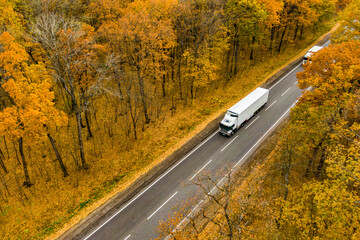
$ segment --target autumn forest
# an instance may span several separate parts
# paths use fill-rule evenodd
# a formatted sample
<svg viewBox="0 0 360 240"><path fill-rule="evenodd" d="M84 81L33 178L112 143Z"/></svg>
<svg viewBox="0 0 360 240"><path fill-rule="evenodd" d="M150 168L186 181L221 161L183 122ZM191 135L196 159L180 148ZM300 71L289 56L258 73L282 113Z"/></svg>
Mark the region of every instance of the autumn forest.
<svg viewBox="0 0 360 240"><path fill-rule="evenodd" d="M359 32L360 0L100 0L0 0L0 239L43 239L54 234L75 218L84 214L111 193L121 190L198 131L204 123L216 117L229 106L264 81L267 76L299 54L319 37L330 30L337 21L340 25L332 35L330 46L314 56L311 63L304 66L305 71L298 74L300 88L314 87L313 91L306 92L291 113L291 118L286 126L282 128L279 139L268 157L256 166L246 180L218 197L220 204L201 234L195 227L177 233L176 239L295 239L354 239L359 238L360 219L359 202L360 118L359 114L360 54ZM225 218L233 221L230 225L220 224ZM225 211L221 202L230 202ZM252 185L253 193L245 192Z"/></svg>

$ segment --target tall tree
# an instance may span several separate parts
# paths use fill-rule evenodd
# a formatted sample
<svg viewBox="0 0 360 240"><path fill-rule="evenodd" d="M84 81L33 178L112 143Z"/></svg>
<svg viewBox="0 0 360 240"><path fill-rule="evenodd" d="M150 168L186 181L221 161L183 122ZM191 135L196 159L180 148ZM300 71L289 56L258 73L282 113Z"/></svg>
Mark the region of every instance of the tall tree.
<svg viewBox="0 0 360 240"><path fill-rule="evenodd" d="M1 68L4 72L4 76L2 86L12 100L12 104L6 107L0 114L0 134L6 136L10 139L17 139L19 143L19 149L25 176L25 180L24 185L28 186L32 185L29 174L24 152L24 139L31 139L28 143L29 145L34 144L49 134L49 129L66 124L66 117L63 112L56 109L54 105L54 93L51 89L51 76L42 63L28 65L28 55L22 46L18 44L15 40L9 33L5 32L0 36L0 40L3 50L0 54L0 64ZM63 171L64 165L61 159L58 159Z"/></svg>
<svg viewBox="0 0 360 240"><path fill-rule="evenodd" d="M255 0L232 0L227 2L226 10L226 14L228 23L228 27L232 36L232 49L233 53L230 59L232 59L232 62L230 62L230 66L233 66L233 70L229 69L233 74L237 73L236 66L238 59L239 50L241 43L246 48L250 48L250 52L249 56L250 60L253 60L253 46L256 40L263 34L263 30L267 19L267 12L263 5L261 5L259 1Z"/></svg>
<svg viewBox="0 0 360 240"><path fill-rule="evenodd" d="M148 107L149 89L148 81L152 80L161 81L163 73L163 63L168 60L169 51L174 45L174 33L172 28L170 19L172 8L176 1L169 0L165 1L142 1L138 0L131 3L124 10L121 18L108 21L103 24L100 31L109 41L109 45L113 52L117 54L120 58L120 62L128 69L135 74L137 81L137 90L141 98L143 112L145 123L149 123L150 119Z"/></svg>
<svg viewBox="0 0 360 240"><path fill-rule="evenodd" d="M86 160L82 132L82 114L89 106L92 99L100 94L98 85L101 80L103 75L97 73L97 56L96 52L98 45L95 44L94 31L92 27L70 20L68 20L55 13L48 12L40 15L33 26L32 31L34 38L43 48L47 57L51 63L52 72L55 79L68 101L63 103L69 107L70 112L75 114L77 128L78 142L81 162L84 169L89 168Z"/></svg>
<svg viewBox="0 0 360 240"><path fill-rule="evenodd" d="M333 42L337 43L352 40L350 39L358 40L360 33L360 1L358 0L353 0L347 8L343 11L341 15L341 19L343 20L341 23L341 27L338 28L335 34L333 34L332 41Z"/></svg>

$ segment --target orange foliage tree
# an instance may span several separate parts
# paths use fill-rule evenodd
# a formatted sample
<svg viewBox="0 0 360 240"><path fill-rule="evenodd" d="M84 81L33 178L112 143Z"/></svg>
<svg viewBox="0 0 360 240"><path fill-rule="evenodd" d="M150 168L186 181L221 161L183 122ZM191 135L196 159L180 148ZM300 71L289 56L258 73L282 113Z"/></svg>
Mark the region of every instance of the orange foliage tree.
<svg viewBox="0 0 360 240"><path fill-rule="evenodd" d="M54 93L51 89L51 76L42 63L28 65L28 55L21 45L19 45L9 33L5 32L0 36L0 40L3 50L0 55L0 63L4 76L2 80L2 86L11 100L11 104L4 109L0 114L0 133L10 139L15 139L19 141L19 149L24 170L25 178L24 185L31 186L31 183L23 150L23 139L26 138L29 145L33 144L38 140L46 136L52 139L49 131L55 127L64 125L66 122L65 114L56 109L54 105ZM60 156L57 157L65 176L68 174ZM55 144L53 149L56 150Z"/></svg>
<svg viewBox="0 0 360 240"><path fill-rule="evenodd" d="M282 202L282 216L279 222L278 233L282 235L298 235L302 238L322 238L327 239L350 238L355 239L359 237L360 216L359 205L360 196L358 187L360 183L358 173L360 169L358 162L360 151L359 104L358 100L360 69L360 45L359 41L352 41L331 45L313 56L312 61L304 66L305 70L298 74L300 87L305 88L311 86L315 90L305 92L292 114L291 126L296 126L303 133L301 140L303 147L307 146L307 153L299 155L306 156L307 166L299 168L306 178L303 184L294 184L288 198Z"/></svg>
<svg viewBox="0 0 360 240"><path fill-rule="evenodd" d="M129 72L134 73L129 75L131 82L137 82L137 91L139 94L145 123L149 123L150 119L148 107L151 90L148 83L150 81L160 82L163 87L163 95L166 95L165 90L165 81L163 81L164 71L164 67L169 58L169 51L175 44L174 39L175 35L171 23L171 12L177 1L169 0L167 1L135 1L131 3L124 9L121 17L116 19L109 18L110 20L103 23L100 29L100 33L107 39L109 49L119 57L120 68L126 68ZM132 80L134 75L136 81ZM136 130L134 125L134 132Z"/></svg>

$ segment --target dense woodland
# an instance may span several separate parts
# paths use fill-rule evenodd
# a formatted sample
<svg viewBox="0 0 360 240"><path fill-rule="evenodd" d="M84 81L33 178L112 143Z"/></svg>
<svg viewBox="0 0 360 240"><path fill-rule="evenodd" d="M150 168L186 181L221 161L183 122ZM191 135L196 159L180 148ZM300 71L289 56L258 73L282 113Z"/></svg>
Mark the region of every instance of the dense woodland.
<svg viewBox="0 0 360 240"><path fill-rule="evenodd" d="M342 25L332 37L332 44L313 56L310 63L304 64L304 71L297 74L300 88L306 89L311 85L312 91L306 91L291 112L289 123L281 130L278 142L266 159L252 165L251 173L241 173L235 187L232 183L230 173L225 174L228 180L226 184L218 185L219 195L210 195L205 183L212 180L209 176L202 177L194 183L203 188L212 206L201 210L198 216L187 215L187 212L181 211L169 221L162 224L160 230L166 237L186 215L190 223L186 229L173 233L174 239L360 239L360 213L360 96L360 49L359 34L360 0L353 0L341 15Z"/></svg>
<svg viewBox="0 0 360 240"><path fill-rule="evenodd" d="M329 22L348 4L347 0L105 0L0 0L0 224L0 239L42 239L57 230L84 209L108 193L115 187L131 179L146 168L200 124L202 120L243 95L288 58L284 56L294 48L298 50L329 29ZM308 65L306 72L299 76L303 86L316 86L318 90L307 94L292 114L294 129L312 132L300 146L296 145L294 134L287 133L297 148L311 155L302 154L308 187L289 192L290 182L281 182L287 193L280 205L280 213L275 211L279 231L295 231L293 227L283 221L296 215L297 203L290 200L311 195L315 188L333 187L333 178L327 176L324 170L331 169L333 176L349 176L345 183L356 190L357 181L343 171L354 171L357 162L348 159L355 159L358 152L357 102L355 97L359 55L357 42L348 42L348 35L343 35L337 40L345 42L325 50L340 56L335 61L326 54L319 55L319 64ZM347 11L348 34L358 27L358 12ZM290 152L280 156L289 156L293 167L299 154ZM353 164L349 169L335 164L341 160L345 164ZM334 161L333 168L326 167L330 156ZM349 188L348 196L358 196ZM290 177L291 184L299 179ZM280 143L277 152L283 151ZM320 63L330 65L326 69ZM283 141L289 145L292 141ZM323 121L318 122L319 115Z"/></svg>

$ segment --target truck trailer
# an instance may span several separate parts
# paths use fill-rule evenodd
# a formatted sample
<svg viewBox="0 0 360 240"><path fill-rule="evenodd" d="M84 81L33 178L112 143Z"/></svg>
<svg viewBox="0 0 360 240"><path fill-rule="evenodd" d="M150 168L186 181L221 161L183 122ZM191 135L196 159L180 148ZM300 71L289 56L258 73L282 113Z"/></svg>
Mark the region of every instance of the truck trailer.
<svg viewBox="0 0 360 240"><path fill-rule="evenodd" d="M219 124L219 131L222 135L231 137L239 128L243 126L246 121L247 121L254 115L266 104L268 100L269 91L270 90L258 87L253 91L233 106L227 110L223 120Z"/></svg>
<svg viewBox="0 0 360 240"><path fill-rule="evenodd" d="M324 47L321 46L314 46L310 49L309 49L303 58L303 63L302 63L303 65L306 64L307 60L315 53L319 51Z"/></svg>

